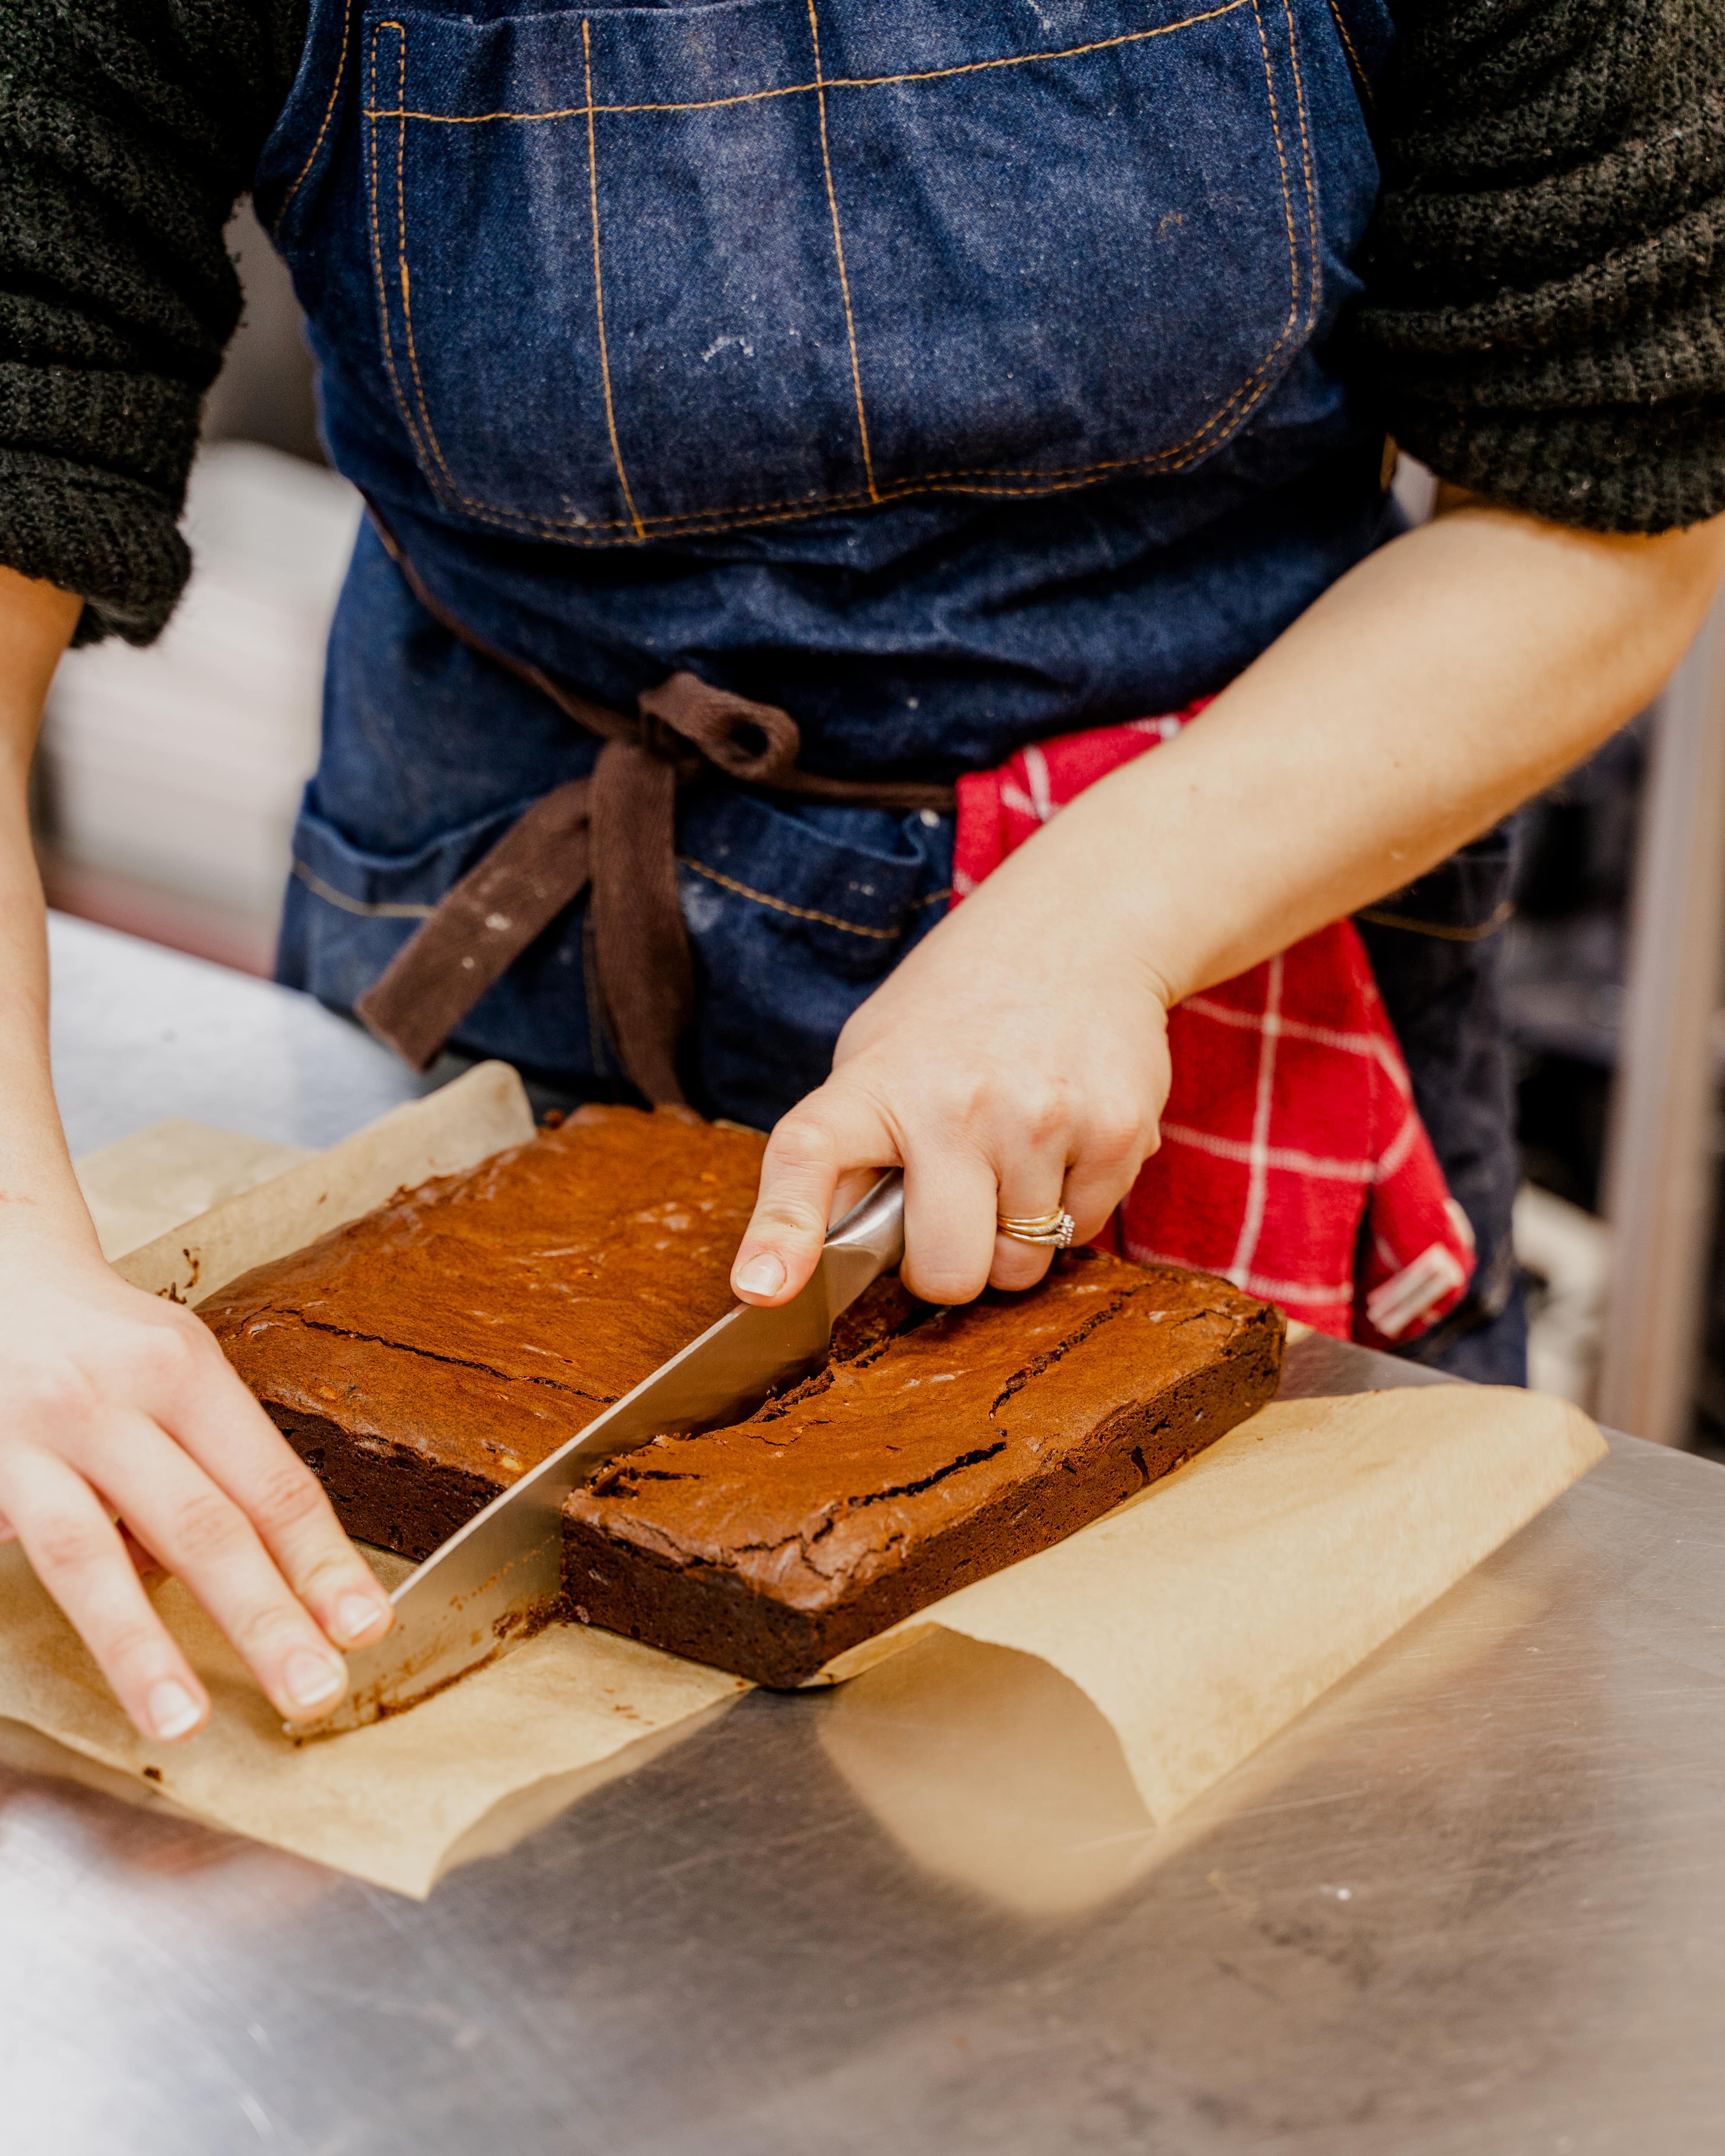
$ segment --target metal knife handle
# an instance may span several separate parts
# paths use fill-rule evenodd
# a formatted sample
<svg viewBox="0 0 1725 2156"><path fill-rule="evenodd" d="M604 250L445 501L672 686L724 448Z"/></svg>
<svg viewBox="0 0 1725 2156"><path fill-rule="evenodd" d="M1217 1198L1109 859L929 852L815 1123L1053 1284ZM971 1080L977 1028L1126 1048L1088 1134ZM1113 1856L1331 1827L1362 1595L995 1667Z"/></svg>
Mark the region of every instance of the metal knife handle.
<svg viewBox="0 0 1725 2156"><path fill-rule="evenodd" d="M905 1252L902 1171L896 1169L888 1172L829 1231L823 1250L822 1272L827 1288L829 1321L834 1320L881 1275L901 1264Z"/></svg>

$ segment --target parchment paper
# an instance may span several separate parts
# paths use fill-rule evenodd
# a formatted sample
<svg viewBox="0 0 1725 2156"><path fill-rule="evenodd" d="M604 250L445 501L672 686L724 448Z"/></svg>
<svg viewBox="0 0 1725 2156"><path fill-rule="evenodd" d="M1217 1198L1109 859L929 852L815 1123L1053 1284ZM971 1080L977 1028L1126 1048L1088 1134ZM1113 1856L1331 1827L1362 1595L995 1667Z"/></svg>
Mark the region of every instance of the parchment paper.
<svg viewBox="0 0 1725 2156"><path fill-rule="evenodd" d="M484 1852L459 1847L503 1803L555 1780L557 1809L659 1748L645 1741L683 1732L747 1689L742 1681L578 1626L553 1626L501 1661L397 1718L336 1738L295 1746L221 1635L177 1582L160 1585L151 1597L210 1690L214 1712L209 1728L187 1744L161 1747L137 1736L117 1707L86 1651L12 1545L0 1549L0 1714L29 1725L83 1756L140 1778L193 1816L336 1866L403 1893L422 1897L457 1856Z"/></svg>
<svg viewBox="0 0 1725 2156"><path fill-rule="evenodd" d="M1182 1468L1065 1543L966 1589L835 1661L824 1676L841 1680L922 1637L932 1626L1041 1657L1078 1686L1111 1724L1152 1820L1163 1823L1383 1643L1604 1455L1604 1439L1579 1408L1548 1394L1460 1384L1413 1387L1330 1399L1273 1403Z"/></svg>
<svg viewBox="0 0 1725 2156"><path fill-rule="evenodd" d="M119 1258L304 1161L316 1158L315 1152L185 1119L172 1117L80 1159L74 1169L105 1258Z"/></svg>
<svg viewBox="0 0 1725 2156"><path fill-rule="evenodd" d="M818 1682L836 1682L942 1633L1036 1657L1076 1686L1106 1719L1151 1820L1168 1820L1479 1562L1604 1454L1598 1430L1568 1403L1507 1389L1445 1385L1272 1405L1194 1461L1065 1543L964 1590L837 1661ZM418 1897L452 1864L502 1845L587 1790L680 1738L748 1689L743 1681L583 1627L555 1626L450 1690L381 1726L295 1747L223 1641L177 1583L157 1589L157 1604L210 1687L217 1712L209 1730L182 1747L154 1748L131 1732L81 1645L12 1547L0 1553L0 1712L197 1816ZM432 1173L448 1173L530 1134L531 1117L514 1072L493 1064L167 1234L118 1263L125 1276L192 1301ZM135 1190L106 1154L104 1187L141 1208L161 1147L145 1144Z"/></svg>
<svg viewBox="0 0 1725 2156"><path fill-rule="evenodd" d="M519 1077L511 1065L485 1062L431 1095L396 1108L325 1153L314 1155L114 1260L115 1270L133 1285L195 1305L247 1270L304 1245L383 1203L398 1189L458 1171L533 1135L534 1120ZM132 1198L141 1207L152 1184L154 1132L146 1132ZM119 1146L102 1154L105 1197L111 1205L116 1196L115 1164Z"/></svg>

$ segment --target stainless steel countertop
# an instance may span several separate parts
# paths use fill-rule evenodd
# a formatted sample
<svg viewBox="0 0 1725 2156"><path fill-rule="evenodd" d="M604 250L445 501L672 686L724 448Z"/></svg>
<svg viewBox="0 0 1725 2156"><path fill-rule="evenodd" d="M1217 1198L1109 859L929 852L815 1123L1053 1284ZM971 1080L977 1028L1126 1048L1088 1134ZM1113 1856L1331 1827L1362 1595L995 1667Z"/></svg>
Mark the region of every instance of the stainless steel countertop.
<svg viewBox="0 0 1725 2156"><path fill-rule="evenodd" d="M1154 2156L1671 2156L1720 2148L1725 2128L1725 1477L1713 1466L1625 1439L1604 1466L1169 1830L1150 1829L1094 1712L1065 1684L1000 1651L955 1645L908 1692L892 1663L834 1695L757 1695L501 1856L454 1873L424 1906L15 1765L0 1765L0 2146L11 2156L212 2156L261 2148L307 2156L902 2156L1154 2151ZM169 1111L322 1143L409 1088L332 1019L253 984L79 928L58 935L59 1073L80 1147ZM1290 1389L1332 1392L1411 1379L1406 1367L1318 1340L1291 1357Z"/></svg>
<svg viewBox="0 0 1725 2156"><path fill-rule="evenodd" d="M91 1152L165 1117L182 1116L287 1144L325 1147L428 1086L379 1043L305 996L67 916L52 915L49 925L53 991L51 1043L57 1096L74 1155Z"/></svg>

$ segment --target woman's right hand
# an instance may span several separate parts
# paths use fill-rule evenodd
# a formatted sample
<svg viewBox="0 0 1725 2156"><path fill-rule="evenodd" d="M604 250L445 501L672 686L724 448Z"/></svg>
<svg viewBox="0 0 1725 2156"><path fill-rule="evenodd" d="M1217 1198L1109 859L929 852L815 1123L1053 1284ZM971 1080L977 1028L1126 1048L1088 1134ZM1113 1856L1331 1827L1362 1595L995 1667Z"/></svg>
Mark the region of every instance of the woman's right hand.
<svg viewBox="0 0 1725 2156"><path fill-rule="evenodd" d="M192 1735L208 1717L209 1697L151 1604L121 1528L185 1584L226 1634L285 1718L305 1721L326 1713L347 1686L341 1649L379 1638L392 1620L388 1597L339 1526L321 1487L263 1412L192 1312L121 1282L95 1250L23 1232L13 1224L0 1243L0 1540L18 1537L40 1580L83 1637L132 1722L146 1737L166 1743Z"/></svg>
<svg viewBox="0 0 1725 2156"><path fill-rule="evenodd" d="M55 1105L48 1052L48 973L44 906L28 817L28 776L47 686L83 608L79 597L0 567L0 1539L18 1538L40 1579L80 1632L138 1730L161 1743L190 1736L208 1717L209 1697L145 1594L136 1546L180 1578L227 1635L285 1718L306 1721L326 1712L347 1687L347 1668L336 1651L381 1637L393 1614L377 1579L342 1532L321 1488L227 1363L211 1334L189 1311L124 1285L104 1262L72 1171Z"/></svg>

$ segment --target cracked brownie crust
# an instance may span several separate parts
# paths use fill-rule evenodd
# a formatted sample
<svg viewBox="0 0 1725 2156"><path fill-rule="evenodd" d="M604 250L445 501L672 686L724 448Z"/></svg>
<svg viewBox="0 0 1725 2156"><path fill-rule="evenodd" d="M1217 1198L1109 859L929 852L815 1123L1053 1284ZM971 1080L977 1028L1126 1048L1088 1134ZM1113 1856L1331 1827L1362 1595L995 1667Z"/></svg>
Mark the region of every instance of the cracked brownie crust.
<svg viewBox="0 0 1725 2156"><path fill-rule="evenodd" d="M496 1495L732 1306L728 1269L753 1204L763 1140L674 1112L595 1107L464 1174L430 1182L297 1252L244 1276L199 1307L230 1361L328 1490L344 1527L364 1540L422 1559Z"/></svg>
<svg viewBox="0 0 1725 2156"><path fill-rule="evenodd" d="M1042 1288L936 1313L901 1302L884 1322L878 1301L824 1371L742 1424L691 1436L664 1436L611 1466L565 1504L565 1594L578 1618L776 1687L799 1685L834 1656L951 1592L1063 1539L1209 1445L1271 1398L1279 1378L1285 1327L1279 1313L1214 1278L1079 1251L1060 1259Z"/></svg>
<svg viewBox="0 0 1725 2156"><path fill-rule="evenodd" d="M566 1599L578 1618L773 1686L796 1686L839 1652L959 1587L1062 1539L1199 1450L1268 1399L1278 1382L1283 1328L1278 1314L1214 1278L1078 1251L1060 1259L1042 1288L945 1312L915 1303L895 1280L880 1283L839 1322L829 1368L740 1425L697 1435L659 1437L569 1499L564 1522ZM407 1194L304 1250L244 1276L199 1308L239 1373L325 1485L346 1527L363 1539L418 1559L731 1306L727 1270L753 1204L763 1141L674 1113L590 1108L526 1146Z"/></svg>

